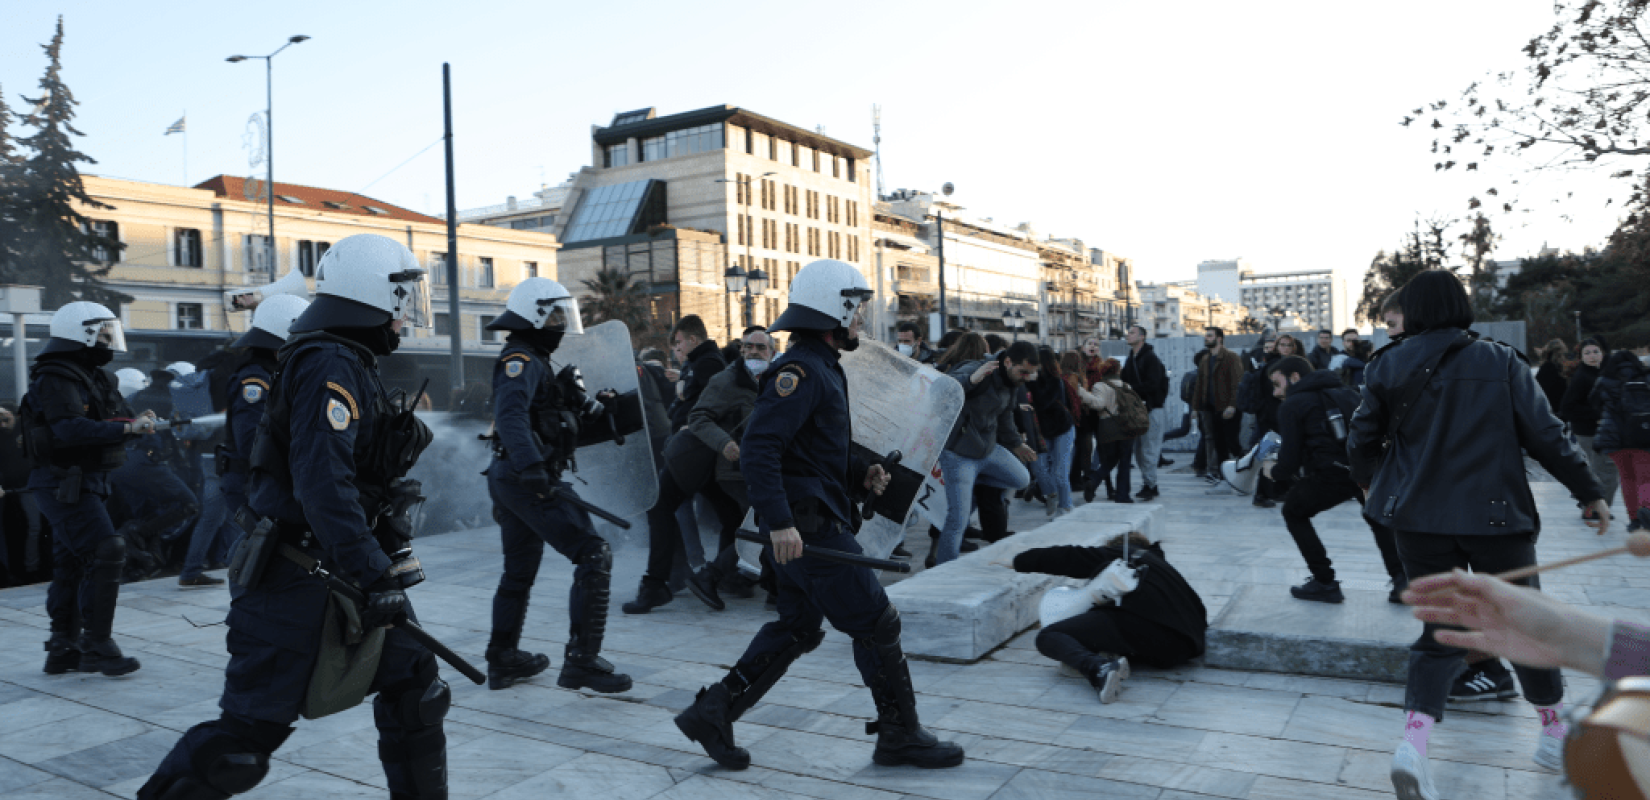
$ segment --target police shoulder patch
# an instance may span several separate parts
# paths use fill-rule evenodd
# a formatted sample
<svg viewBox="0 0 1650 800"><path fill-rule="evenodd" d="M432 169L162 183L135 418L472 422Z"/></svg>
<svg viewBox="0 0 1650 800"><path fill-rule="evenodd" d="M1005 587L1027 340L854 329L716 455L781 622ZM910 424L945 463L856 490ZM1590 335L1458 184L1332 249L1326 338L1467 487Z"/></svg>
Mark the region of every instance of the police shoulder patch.
<svg viewBox="0 0 1650 800"><path fill-rule="evenodd" d="M256 383L248 382L242 386L242 396L244 401L250 404L257 403L261 401L264 395L264 388Z"/></svg>
<svg viewBox="0 0 1650 800"><path fill-rule="evenodd" d="M329 397L325 410L326 421L334 431L342 431L348 428L351 418L348 407L338 399Z"/></svg>
<svg viewBox="0 0 1650 800"><path fill-rule="evenodd" d="M788 397L799 387L802 377L800 372L787 369L779 373L775 379L775 389L780 397Z"/></svg>
<svg viewBox="0 0 1650 800"><path fill-rule="evenodd" d="M505 373L507 377L514 378L519 376L523 373L525 365L523 361L512 360L505 363Z"/></svg>

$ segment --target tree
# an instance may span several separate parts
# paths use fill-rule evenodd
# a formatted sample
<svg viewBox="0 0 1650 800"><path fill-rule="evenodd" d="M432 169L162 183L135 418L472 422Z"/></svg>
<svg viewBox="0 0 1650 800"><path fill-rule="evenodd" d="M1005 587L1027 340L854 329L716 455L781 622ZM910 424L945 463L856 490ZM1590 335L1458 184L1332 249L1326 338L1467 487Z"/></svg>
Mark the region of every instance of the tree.
<svg viewBox="0 0 1650 800"><path fill-rule="evenodd" d="M133 298L108 288L103 282L124 245L114 238L97 233L74 203L93 209L112 209L87 195L75 162L97 163L73 147L69 135L84 136L72 126L76 102L61 78L61 50L64 36L61 16L51 43L43 47L49 63L40 83L42 97L27 100L36 108L24 121L37 131L20 142L34 153L24 164L21 190L19 268L7 278L44 287L42 304L50 309L80 298L115 308Z"/></svg>
<svg viewBox="0 0 1650 800"><path fill-rule="evenodd" d="M1400 123L1406 126L1430 116L1435 170L1475 170L1488 159L1511 156L1533 169L1565 168L1610 169L1613 178L1643 178L1650 153L1650 30L1644 21L1648 0L1554 0L1555 24L1523 47L1524 69L1498 73L1463 90L1459 107L1441 99L1411 111ZM1501 202L1503 211L1511 211L1516 199ZM1480 203L1476 197L1468 204L1475 209ZM1493 187L1486 194L1500 195Z"/></svg>
<svg viewBox="0 0 1650 800"><path fill-rule="evenodd" d="M16 283L15 277L19 267L17 259L22 240L20 235L21 221L20 211L22 176L22 163L16 152L10 131L13 115L4 100L4 92L0 90L0 283Z"/></svg>
<svg viewBox="0 0 1650 800"><path fill-rule="evenodd" d="M1390 293L1423 271L1431 269L1448 269L1449 246L1446 234L1453 221L1434 218L1426 220L1417 220L1415 227L1405 238L1402 245L1390 253L1383 251L1377 254L1366 273L1363 293L1357 308L1356 317L1380 324L1380 307Z"/></svg>
<svg viewBox="0 0 1650 800"><path fill-rule="evenodd" d="M1246 317L1239 322L1237 327L1238 333L1259 333L1263 332L1266 326L1262 321L1253 317Z"/></svg>
<svg viewBox="0 0 1650 800"><path fill-rule="evenodd" d="M649 337L652 332L652 316L650 308L648 288L645 283L633 280L629 274L619 269L603 267L591 278L581 280L582 285L591 293L580 303L585 324L592 325L609 320L620 320L630 328L633 342L639 342Z"/></svg>
<svg viewBox="0 0 1650 800"><path fill-rule="evenodd" d="M1492 314L1498 288L1495 262L1490 257L1499 238L1494 232L1489 221L1482 212L1478 211L1468 221L1471 229L1457 237L1463 248L1463 253L1469 273L1468 287L1475 311L1481 321L1488 321Z"/></svg>

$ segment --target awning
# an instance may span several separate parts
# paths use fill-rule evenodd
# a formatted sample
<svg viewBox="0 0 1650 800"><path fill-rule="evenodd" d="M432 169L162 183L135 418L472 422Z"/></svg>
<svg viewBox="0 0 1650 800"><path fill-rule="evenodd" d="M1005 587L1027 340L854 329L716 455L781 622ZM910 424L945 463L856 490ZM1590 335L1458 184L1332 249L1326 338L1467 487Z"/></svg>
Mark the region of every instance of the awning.
<svg viewBox="0 0 1650 800"><path fill-rule="evenodd" d="M902 246L917 252L927 254L930 249L926 243L919 239L903 234L884 231L873 231L873 238L883 240L890 244Z"/></svg>

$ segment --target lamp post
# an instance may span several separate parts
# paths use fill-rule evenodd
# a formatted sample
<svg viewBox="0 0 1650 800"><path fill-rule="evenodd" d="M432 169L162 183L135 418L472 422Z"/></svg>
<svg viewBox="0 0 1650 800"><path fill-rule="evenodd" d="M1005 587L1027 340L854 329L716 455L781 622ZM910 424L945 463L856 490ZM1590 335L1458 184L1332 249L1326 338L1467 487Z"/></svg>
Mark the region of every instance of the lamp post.
<svg viewBox="0 0 1650 800"><path fill-rule="evenodd" d="M940 324L941 330L936 333L942 335L950 328L948 322L944 274L945 265L943 211L937 204L935 208L937 252L937 281ZM954 185L948 181L941 187L941 192L948 197L954 192ZM932 337L935 332L930 332Z"/></svg>
<svg viewBox="0 0 1650 800"><path fill-rule="evenodd" d="M275 239L273 169L272 104L272 59L289 46L306 41L311 38L302 34L289 37L288 42L270 54L263 56L252 56L234 55L225 60L231 63L237 63L251 59L263 59L266 63L266 106L265 119L266 123L265 154L267 171L266 186L268 221L268 238L266 242L266 256L271 278L275 277L276 266L275 255Z"/></svg>
<svg viewBox="0 0 1650 800"><path fill-rule="evenodd" d="M730 294L744 290L744 324L747 328L753 324L753 291L758 294L766 292L769 282L769 277L763 270L754 267L751 254L751 246L755 234L754 225L746 225L745 236L745 245L746 253L745 264L749 272L737 265L728 268L723 275ZM751 189L753 182L779 173L770 171L759 176L729 179L725 178L713 181L721 183L735 183L744 187L747 207L751 196Z"/></svg>

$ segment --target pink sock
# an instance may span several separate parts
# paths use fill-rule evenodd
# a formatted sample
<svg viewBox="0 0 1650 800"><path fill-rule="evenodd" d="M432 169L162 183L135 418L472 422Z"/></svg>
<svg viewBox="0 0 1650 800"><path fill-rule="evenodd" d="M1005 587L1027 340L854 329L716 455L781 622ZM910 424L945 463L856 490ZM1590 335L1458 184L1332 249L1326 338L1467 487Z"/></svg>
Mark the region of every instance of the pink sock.
<svg viewBox="0 0 1650 800"><path fill-rule="evenodd" d="M1412 711L1408 714L1404 739L1412 745L1423 758L1427 756L1427 742L1435 722L1434 718L1429 715L1419 712Z"/></svg>
<svg viewBox="0 0 1650 800"><path fill-rule="evenodd" d="M1537 710L1541 721L1543 734L1563 740L1567 734L1567 727L1562 718L1563 705L1560 703L1552 706L1538 706Z"/></svg>

